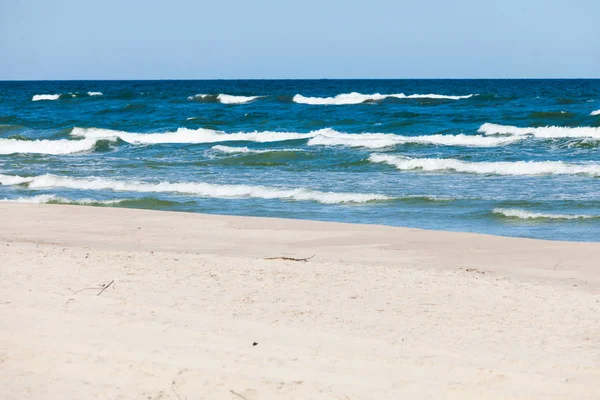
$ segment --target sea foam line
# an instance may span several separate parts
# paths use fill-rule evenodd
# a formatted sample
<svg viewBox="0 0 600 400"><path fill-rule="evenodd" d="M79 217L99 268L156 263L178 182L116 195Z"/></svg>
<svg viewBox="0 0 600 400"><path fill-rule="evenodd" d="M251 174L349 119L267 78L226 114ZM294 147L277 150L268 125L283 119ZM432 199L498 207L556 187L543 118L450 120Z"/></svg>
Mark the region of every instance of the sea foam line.
<svg viewBox="0 0 600 400"><path fill-rule="evenodd" d="M484 147L493 147L506 145L523 139L516 137L489 137L474 135L466 135L462 134L454 135L439 135L403 136L394 134L374 133L352 134L341 133L331 130L323 131L308 141L308 146L325 145L331 146L337 145L353 147L378 148L382 148L405 144L427 144L449 146Z"/></svg>
<svg viewBox="0 0 600 400"><path fill-rule="evenodd" d="M69 140L65 139L55 140L35 140L31 141L12 139L0 139L0 154L4 155L9 154L21 153L59 155L75 154L92 150L96 144L101 139L87 138L82 140ZM116 140L109 137L108 140Z"/></svg>
<svg viewBox="0 0 600 400"><path fill-rule="evenodd" d="M43 204L52 203L63 204L86 205L102 204L103 205L112 205L120 203L128 199L102 200L96 200L87 198L77 199L70 199L62 197L57 196L53 194L45 194L29 197L23 197L11 199L7 198L0 200L4 202L12 202L34 204Z"/></svg>
<svg viewBox="0 0 600 400"><path fill-rule="evenodd" d="M155 193L178 193L215 198L250 198L295 200L300 201L315 201L326 204L357 203L391 200L388 196L377 194L323 192L305 188L289 189L274 188L263 186L219 184L214 184L199 182L180 182L172 183L168 182L152 183L133 181L114 180L101 178L78 178L64 177L49 174L33 177L24 177L0 175L0 183L4 185L27 184L29 188L34 189L63 188L85 190L102 190Z"/></svg>
<svg viewBox="0 0 600 400"><path fill-rule="evenodd" d="M339 145L352 147L381 148L409 143L428 144L454 146L491 147L506 145L522 139L518 137L490 137L471 135L439 135L403 136L394 134L372 133L351 134L340 132L327 128L306 133L286 132L250 132L228 133L202 128L197 129L179 128L176 132L154 133L134 133L94 128L73 128L71 135L76 137L93 138L118 138L132 144L150 144L185 143L194 144L239 141L246 141L262 143L295 140L308 140L308 146Z"/></svg>
<svg viewBox="0 0 600 400"><path fill-rule="evenodd" d="M387 98L410 99L441 99L454 100L467 99L473 97L473 94L458 96L435 94L418 94L406 95L402 93L396 94L382 94L378 93L374 94L363 94L355 92L336 95L335 97L306 97L297 93L293 98L293 101L300 104L319 105L346 105L359 104L368 101L380 101Z"/></svg>
<svg viewBox="0 0 600 400"><path fill-rule="evenodd" d="M596 164L572 164L559 161L528 161L506 162L469 162L455 159L413 158L384 154L373 154L369 157L369 161L376 163L385 163L394 166L398 169L407 171L414 170L421 170L427 172L452 171L462 173L524 176L584 174L594 176L600 176L600 165Z"/></svg>
<svg viewBox="0 0 600 400"><path fill-rule="evenodd" d="M558 126L534 127L519 127L507 125L503 125L488 123L484 123L477 131L486 135L504 134L521 136L524 135L531 135L540 138L579 138L583 137L594 138L600 138L600 127L562 127Z"/></svg>
<svg viewBox="0 0 600 400"><path fill-rule="evenodd" d="M515 218L526 220L531 219L543 219L566 220L591 219L596 219L600 218L600 215L569 214L558 214L544 213L532 212L524 210L518 209L509 209L497 208L492 211L494 214L498 214L504 216L504 217Z"/></svg>

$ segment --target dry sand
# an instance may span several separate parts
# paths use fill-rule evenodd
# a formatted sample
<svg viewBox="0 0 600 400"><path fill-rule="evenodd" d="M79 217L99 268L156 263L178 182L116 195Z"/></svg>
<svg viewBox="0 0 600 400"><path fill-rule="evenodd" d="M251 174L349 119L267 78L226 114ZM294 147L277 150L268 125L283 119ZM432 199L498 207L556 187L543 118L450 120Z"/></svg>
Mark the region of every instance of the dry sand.
<svg viewBox="0 0 600 400"><path fill-rule="evenodd" d="M600 399L600 243L568 243L374 226L74 206L14 204L0 204L0 361L1 399L449 399ZM266 257L310 257L307 263ZM97 289L114 281L105 291Z"/></svg>

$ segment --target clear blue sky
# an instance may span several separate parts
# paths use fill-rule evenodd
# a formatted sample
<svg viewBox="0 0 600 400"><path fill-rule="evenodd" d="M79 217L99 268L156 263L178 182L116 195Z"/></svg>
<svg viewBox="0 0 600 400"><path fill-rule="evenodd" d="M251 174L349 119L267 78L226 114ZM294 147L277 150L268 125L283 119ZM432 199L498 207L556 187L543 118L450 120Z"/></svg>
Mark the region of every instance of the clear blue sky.
<svg viewBox="0 0 600 400"><path fill-rule="evenodd" d="M359 78L600 77L600 0L307 0L297 1L273 0L0 0L0 79L143 79L266 78Z"/></svg>

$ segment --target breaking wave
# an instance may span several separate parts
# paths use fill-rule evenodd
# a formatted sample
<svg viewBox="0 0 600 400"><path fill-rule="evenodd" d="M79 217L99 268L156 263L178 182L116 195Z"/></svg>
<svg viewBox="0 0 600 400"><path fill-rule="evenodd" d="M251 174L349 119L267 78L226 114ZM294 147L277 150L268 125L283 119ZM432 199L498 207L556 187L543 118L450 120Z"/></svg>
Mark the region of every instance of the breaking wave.
<svg viewBox="0 0 600 400"><path fill-rule="evenodd" d="M104 94L101 92L88 92L86 93L90 96L101 96Z"/></svg>
<svg viewBox="0 0 600 400"><path fill-rule="evenodd" d="M592 116L596 116L600 115L600 109L592 112L591 113L590 115Z"/></svg>
<svg viewBox="0 0 600 400"><path fill-rule="evenodd" d="M419 170L430 172L449 171L463 173L498 175L530 176L543 175L559 175L582 174L594 176L600 176L600 165L596 164L572 164L559 161L528 161L506 162L470 162L453 159L413 158L383 154L372 154L369 158L369 162L380 163L384 163L395 166L398 170Z"/></svg>
<svg viewBox="0 0 600 400"><path fill-rule="evenodd" d="M57 100L59 99L61 95L59 94L37 94L32 97L32 101L51 100Z"/></svg>
<svg viewBox="0 0 600 400"><path fill-rule="evenodd" d="M517 209L509 209L496 208L492 212L501 216L511 218L521 219L525 220L534 219L566 220L593 219L599 219L600 215L593 215L571 214L554 214L544 213L530 212L525 210Z"/></svg>
<svg viewBox="0 0 600 400"><path fill-rule="evenodd" d="M484 123L478 130L478 132L488 135L502 134L515 135L531 135L540 138L580 138L584 137L593 138L600 138L600 127L561 127L557 126L535 127L520 127L505 125L501 125L489 123Z"/></svg>
<svg viewBox="0 0 600 400"><path fill-rule="evenodd" d="M131 144L150 144L187 143L191 144L212 143L235 141L268 142L272 142L303 139L307 139L312 137L316 134L310 133L280 132L250 132L228 133L202 128L197 129L179 128L176 132L154 133L134 133L104 129L94 128L76 128L71 131L72 136L98 139L103 138L118 138Z"/></svg>
<svg viewBox="0 0 600 400"><path fill-rule="evenodd" d="M73 128L71 135L79 137L99 139L104 138L118 138L132 144L150 144L185 143L194 144L239 141L257 142L262 143L295 140L309 140L307 144L311 146L326 145L330 146L337 145L353 147L380 148L409 143L442 145L449 146L494 147L512 143L523 139L518 137L489 137L473 135L440 135L404 136L393 134L373 133L351 134L340 132L327 128L306 133L288 132L250 132L228 133L202 128L197 129L179 128L176 132L154 133L134 133L95 128Z"/></svg>
<svg viewBox="0 0 600 400"><path fill-rule="evenodd" d="M353 92L352 93L340 94L334 97L308 97L298 94L293 97L293 101L300 104L319 105L345 105L358 104L370 101L378 101L385 100L386 98L409 99L436 99L457 100L470 98L475 95L471 94L462 96L457 96L434 94L418 94L406 95L402 93L396 94L364 94Z"/></svg>
<svg viewBox="0 0 600 400"><path fill-rule="evenodd" d="M241 96L222 94L215 95L207 94L196 94L196 95L188 97L188 100L192 100L213 101L219 102L223 104L242 104L250 102L265 96Z"/></svg>
<svg viewBox="0 0 600 400"><path fill-rule="evenodd" d="M0 155L3 155L19 153L38 154L61 155L80 153L93 150L97 144L102 139L91 138L87 138L82 140L69 140L65 139L57 140L31 140L5 139L0 139ZM108 138L114 141L115 139Z"/></svg>
<svg viewBox="0 0 600 400"><path fill-rule="evenodd" d="M242 185L226 185L197 182L185 182L171 183L167 182L151 183L132 181L115 180L100 178L78 178L62 177L48 174L34 177L24 177L0 175L0 183L4 185L27 184L30 189L63 188L85 190L104 190L153 193L180 193L215 198L247 198L278 199L302 201L314 201L326 204L355 203L392 200L389 196L377 194L323 192L305 188L289 189L281 189L262 186Z"/></svg>

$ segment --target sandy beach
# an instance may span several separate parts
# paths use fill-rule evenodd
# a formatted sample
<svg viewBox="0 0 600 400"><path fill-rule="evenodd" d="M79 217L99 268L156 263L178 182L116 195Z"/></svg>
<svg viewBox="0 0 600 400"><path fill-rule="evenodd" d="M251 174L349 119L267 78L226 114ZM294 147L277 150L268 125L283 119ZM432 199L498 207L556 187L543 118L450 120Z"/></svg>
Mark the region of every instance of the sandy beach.
<svg viewBox="0 0 600 400"><path fill-rule="evenodd" d="M0 397L5 399L343 399L598 399L600 390L600 243L570 243L378 226L75 206L2 203L0 207L0 257L2 284L0 288L0 364L3 378ZM284 258L311 258L303 262Z"/></svg>

